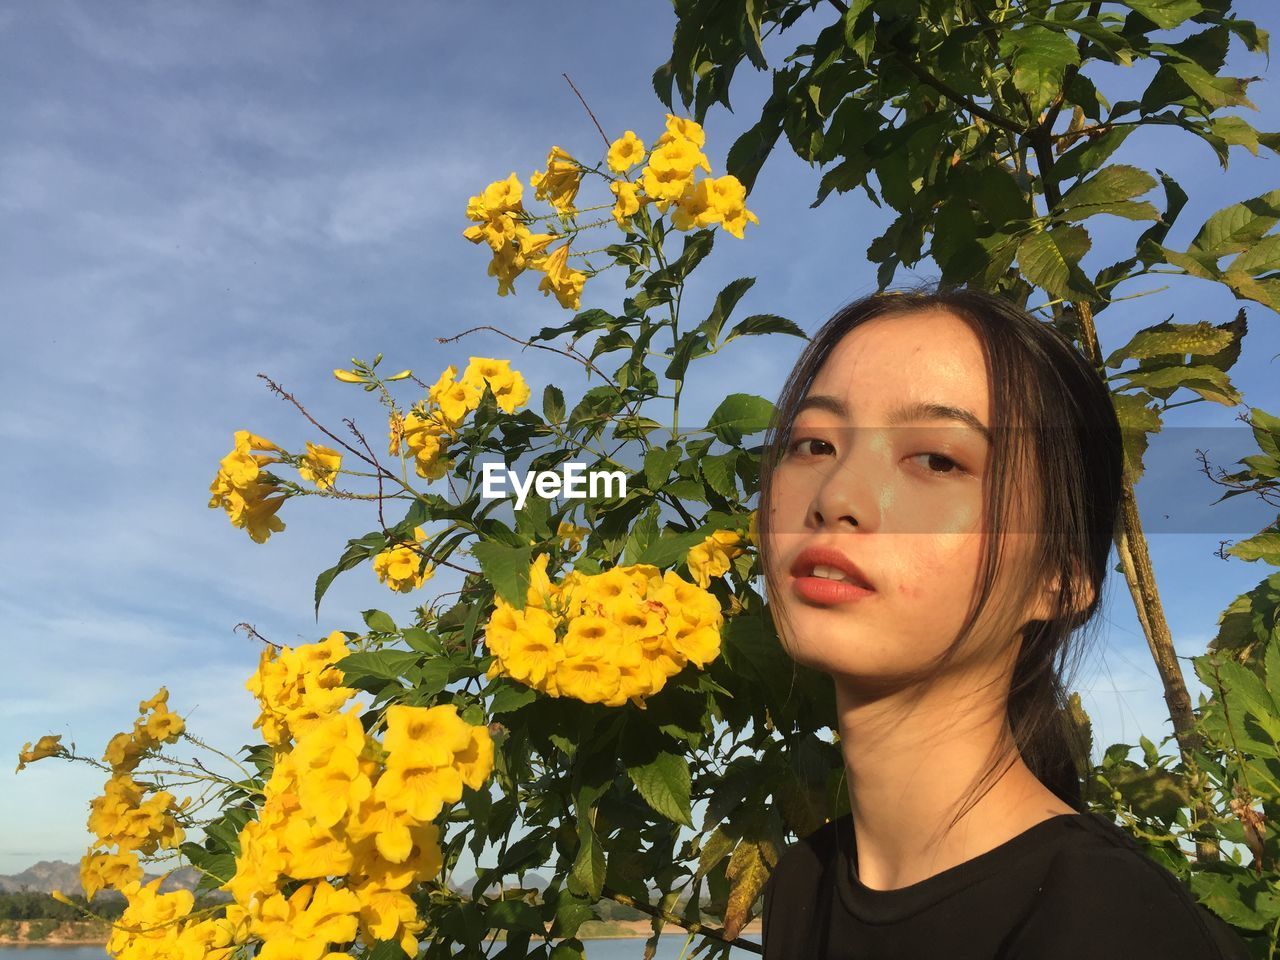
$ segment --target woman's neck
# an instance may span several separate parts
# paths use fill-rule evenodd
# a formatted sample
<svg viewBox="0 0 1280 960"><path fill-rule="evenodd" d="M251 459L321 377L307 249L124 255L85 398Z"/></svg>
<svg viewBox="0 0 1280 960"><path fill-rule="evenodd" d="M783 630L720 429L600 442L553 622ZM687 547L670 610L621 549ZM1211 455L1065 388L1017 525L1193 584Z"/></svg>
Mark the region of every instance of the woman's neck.
<svg viewBox="0 0 1280 960"><path fill-rule="evenodd" d="M1048 817L1075 811L1051 792L1031 772L1013 746L1002 698L959 697L944 678L915 703L906 703L906 692L869 697L836 675L836 707L855 832L859 881L872 889L894 889L913 884L988 851ZM987 770L997 744L1002 750L995 781L952 827L947 826Z"/></svg>

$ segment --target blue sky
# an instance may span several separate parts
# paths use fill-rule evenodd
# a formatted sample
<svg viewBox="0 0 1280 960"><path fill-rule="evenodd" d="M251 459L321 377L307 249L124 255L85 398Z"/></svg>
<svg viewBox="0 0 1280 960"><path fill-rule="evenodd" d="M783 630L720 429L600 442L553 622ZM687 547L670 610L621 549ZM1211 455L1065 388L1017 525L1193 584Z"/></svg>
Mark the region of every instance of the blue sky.
<svg viewBox="0 0 1280 960"><path fill-rule="evenodd" d="M162 683L193 732L226 748L253 741L254 704L242 684L255 667L258 649L232 626L246 620L277 643L311 642L338 628L359 628L362 608L405 612L412 602L381 587L366 567L338 579L314 622L313 577L374 520L360 505L292 500L283 511L288 530L259 546L206 506L208 484L236 429L247 428L297 449L317 434L255 377L264 371L300 396L320 421L339 427L345 415L377 433L385 420L367 395L332 380L331 368L382 351L390 368L412 367L426 380L473 355L511 357L536 392L555 381L571 396L585 388L577 366L540 350L517 354L503 338L484 332L444 346L434 340L485 323L526 336L569 315L524 282L515 297L497 299L483 252L460 238L466 197L514 170L527 180L553 143L587 158L601 143L561 73L573 78L612 137L629 127L651 141L665 117L648 78L669 53L671 9L652 4L490 4L182 3L9 5L0 17L0 203L8 239L0 266L0 327L6 359L0 433L7 452L0 490L9 508L0 530L0 604L8 682L0 708L0 757L51 731L94 757ZM786 315L811 332L838 306L875 288L864 249L888 221L860 192L808 209L819 175L782 148L766 164L750 204L761 220L740 243L723 236L687 298L686 316L702 316L718 288L738 275L759 277L743 308ZM1270 570L1212 555L1221 539L1240 539L1267 522L1198 509L1218 497L1191 453L1200 444L1224 467L1251 450L1232 409L1202 404L1171 412L1168 426L1205 428L1157 437L1152 455L1163 465L1138 491L1144 503L1198 508L1181 532L1152 535L1154 562L1180 655L1202 653L1223 607ZM89 839L83 822L104 775L84 765L45 760L18 775L0 770L0 873L14 872L41 858L78 859ZM1098 649L1078 682L1101 745L1169 732L1159 684L1122 579L1111 582ZM1131 139L1117 159L1149 165L1151 155L1193 195L1169 243L1184 247L1209 212L1276 186L1278 159L1235 150L1229 172L1195 139L1164 131ZM802 343L745 342L706 362L686 394L682 423L704 418L729 391L775 396ZM1100 318L1105 351L1160 319L1226 321L1240 306L1226 289L1171 277L1168 290L1112 307ZM1245 357L1232 376L1250 403L1276 412L1277 317L1251 303ZM757 115L768 81L745 65L732 95L739 114L718 109L708 118L708 151L717 174L729 144ZM1127 256L1141 226L1111 218L1091 221L1093 269ZM1273 83L1257 83L1247 118L1264 130L1280 129L1280 98ZM1136 94L1151 71L1095 74L1114 99ZM589 284L584 306L617 304L622 278L606 274ZM1229 70L1264 75L1267 63L1233 43ZM1237 7L1274 32L1280 21L1265 0ZM426 596L457 587L441 573Z"/></svg>

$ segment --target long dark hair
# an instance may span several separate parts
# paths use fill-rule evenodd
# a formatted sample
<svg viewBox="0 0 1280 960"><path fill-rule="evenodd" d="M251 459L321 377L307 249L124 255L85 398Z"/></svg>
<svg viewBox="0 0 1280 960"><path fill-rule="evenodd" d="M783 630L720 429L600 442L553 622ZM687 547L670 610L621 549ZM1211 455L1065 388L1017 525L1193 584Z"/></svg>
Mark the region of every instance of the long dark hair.
<svg viewBox="0 0 1280 960"><path fill-rule="evenodd" d="M770 509L774 470L787 449L796 410L837 343L858 325L877 317L943 309L967 323L982 342L989 382L992 443L984 480L985 552L974 602L955 640L934 660L903 679L927 686L955 656L990 603L1001 559L999 534L1009 527L1010 501L1018 476L1036 477L1019 492L1029 495L1036 538L1018 602L1024 604L1041 583L1057 584L1057 617L1027 623L1010 682L1006 714L1018 752L1038 780L1075 810L1084 812L1080 763L1086 752L1068 713L1065 690L1089 638L1079 630L1093 619L1100 606L1121 496L1123 453L1121 429L1103 376L1062 332L1004 297L975 289L928 286L907 291L886 291L863 297L843 307L814 334L786 380L764 440L757 525L761 564L772 598L781 594L770 581ZM953 824L995 783L1016 757L998 744L988 767Z"/></svg>

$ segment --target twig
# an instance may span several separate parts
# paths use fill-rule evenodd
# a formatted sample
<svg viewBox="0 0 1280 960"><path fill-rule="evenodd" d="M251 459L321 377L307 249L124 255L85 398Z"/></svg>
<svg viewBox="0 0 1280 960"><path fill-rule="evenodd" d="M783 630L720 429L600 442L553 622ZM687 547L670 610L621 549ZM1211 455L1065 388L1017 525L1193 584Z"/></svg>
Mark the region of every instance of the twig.
<svg viewBox="0 0 1280 960"><path fill-rule="evenodd" d="M246 622L240 622L233 627L233 632L244 627L247 636L251 639L255 639L267 644L279 650L283 649L282 645L270 641L259 633L254 626Z"/></svg>
<svg viewBox="0 0 1280 960"><path fill-rule="evenodd" d="M569 77L567 73L561 73L566 80L586 110L595 125L607 147L611 145L608 137L594 114L580 92Z"/></svg>
<svg viewBox="0 0 1280 960"><path fill-rule="evenodd" d="M366 439L354 422L353 418L344 418L344 422L361 443L377 468L377 477L378 491L377 502L379 523L385 535L387 531L383 511L384 494L383 485L383 473L387 472L381 466Z"/></svg>
<svg viewBox="0 0 1280 960"><path fill-rule="evenodd" d="M286 391L265 374L259 372L258 377L265 380L271 390L293 404L314 426L328 437L358 458L379 470L383 469L376 461L372 460L318 423L300 403L294 396Z"/></svg>

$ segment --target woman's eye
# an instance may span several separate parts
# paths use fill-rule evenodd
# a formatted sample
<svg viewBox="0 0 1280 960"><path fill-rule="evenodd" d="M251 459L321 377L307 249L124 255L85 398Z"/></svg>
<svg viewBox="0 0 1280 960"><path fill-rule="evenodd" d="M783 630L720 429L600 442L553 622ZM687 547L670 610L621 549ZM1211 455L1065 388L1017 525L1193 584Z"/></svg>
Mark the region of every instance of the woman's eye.
<svg viewBox="0 0 1280 960"><path fill-rule="evenodd" d="M963 473L963 468L956 462L950 458L939 453L922 453L914 456L929 458L928 464L925 469L930 475L941 476ZM942 469L934 469L937 465L942 465Z"/></svg>
<svg viewBox="0 0 1280 960"><path fill-rule="evenodd" d="M795 455L822 455L811 449L808 454L804 454L800 449L803 444L809 443L829 448L832 446L825 441L815 438L807 437L793 441L788 448L788 453Z"/></svg>

